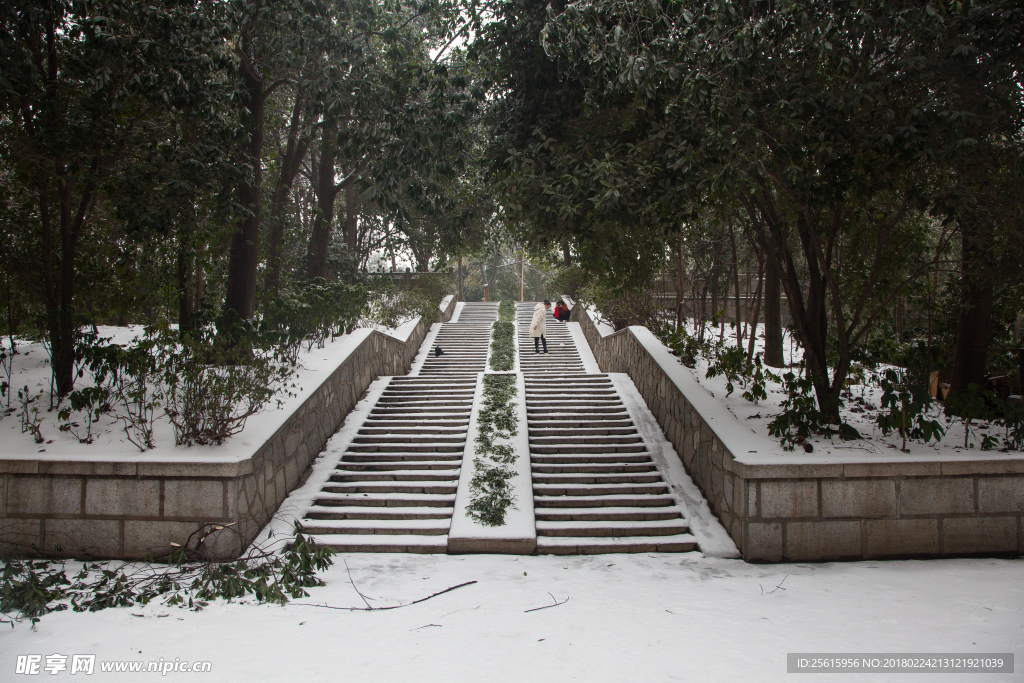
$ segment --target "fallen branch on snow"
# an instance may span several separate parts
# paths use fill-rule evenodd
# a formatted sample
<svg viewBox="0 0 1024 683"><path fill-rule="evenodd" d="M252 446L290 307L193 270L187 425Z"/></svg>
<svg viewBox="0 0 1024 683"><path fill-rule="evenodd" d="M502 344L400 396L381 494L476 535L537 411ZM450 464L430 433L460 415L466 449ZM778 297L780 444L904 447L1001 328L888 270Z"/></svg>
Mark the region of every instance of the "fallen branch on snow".
<svg viewBox="0 0 1024 683"><path fill-rule="evenodd" d="M379 607L375 607L369 604L368 599L359 590L354 581L346 560L345 565L348 572L350 582L354 589L361 598L366 606L364 607L345 607L331 606L326 604L306 603L290 603L299 606L308 606L331 609L349 611L379 611L390 610L417 604L460 588L477 583L475 580L456 585L409 603L404 604Z"/></svg>
<svg viewBox="0 0 1024 683"><path fill-rule="evenodd" d="M524 613L527 613L541 610L557 606L564 604L570 599L568 595L564 601L558 602L556 598L549 592L549 596L552 598L553 604L531 609L525 610Z"/></svg>

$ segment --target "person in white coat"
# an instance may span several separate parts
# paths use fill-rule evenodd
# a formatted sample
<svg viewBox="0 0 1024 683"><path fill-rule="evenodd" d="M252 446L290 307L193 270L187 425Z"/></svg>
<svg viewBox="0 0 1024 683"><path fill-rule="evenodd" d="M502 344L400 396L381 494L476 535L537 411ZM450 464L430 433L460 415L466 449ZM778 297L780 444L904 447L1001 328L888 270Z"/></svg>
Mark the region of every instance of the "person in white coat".
<svg viewBox="0 0 1024 683"><path fill-rule="evenodd" d="M540 353L540 344L543 343L543 353L548 354L547 350L546 339L544 335L546 331L546 313L552 304L546 300L542 303L538 303L535 307L530 329L530 336L534 338L535 349L535 353Z"/></svg>

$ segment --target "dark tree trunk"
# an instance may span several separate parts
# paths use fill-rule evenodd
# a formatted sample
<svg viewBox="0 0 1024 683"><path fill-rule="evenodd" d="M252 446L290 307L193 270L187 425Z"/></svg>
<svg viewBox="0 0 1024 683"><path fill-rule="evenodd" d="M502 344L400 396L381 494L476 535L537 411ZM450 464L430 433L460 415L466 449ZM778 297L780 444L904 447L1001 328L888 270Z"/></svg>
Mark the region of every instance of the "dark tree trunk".
<svg viewBox="0 0 1024 683"><path fill-rule="evenodd" d="M956 340L953 356L949 393L946 401L954 400L967 390L970 384L984 385L987 368L988 347L991 328L993 293L993 268L986 262L985 251L991 236L978 229L971 221L961 221L962 251L961 274L961 291Z"/></svg>
<svg viewBox="0 0 1024 683"><path fill-rule="evenodd" d="M750 328L746 360L749 365L752 361L756 343L756 330L759 320L763 287L764 263L763 257L759 254L758 257L759 264L758 271L758 280L754 297L753 306L750 315Z"/></svg>
<svg viewBox="0 0 1024 683"><path fill-rule="evenodd" d="M355 256L357 247L357 189L353 178L348 181L345 188L346 198L346 212L345 233L346 243L351 253Z"/></svg>
<svg viewBox="0 0 1024 683"><path fill-rule="evenodd" d="M244 73L243 77L248 94L246 126L248 130L248 153L252 171L242 181L239 188L239 201L248 213L232 237L230 248L225 300L225 314L235 313L241 319L251 319L254 314L259 253L258 249L261 206L260 190L262 171L262 152L265 118L264 81L255 74Z"/></svg>
<svg viewBox="0 0 1024 683"><path fill-rule="evenodd" d="M820 411L834 424L839 424L839 391L829 379L827 356L828 320L826 307L827 287L824 275L819 268L818 261L811 243L811 229L800 216L797 222L800 235L807 258L808 272L808 293L804 320L797 320L797 332L801 337L805 352L804 356L813 381ZM787 294L793 310L791 290L799 289L800 284L797 278L794 265L790 262ZM846 367L841 370L845 376Z"/></svg>
<svg viewBox="0 0 1024 683"><path fill-rule="evenodd" d="M711 313L712 317L717 316L719 311L719 286L720 274L717 259L715 259L712 265L710 273L711 288ZM701 320L705 319L703 304L701 310ZM703 288L706 292L708 288L706 280Z"/></svg>
<svg viewBox="0 0 1024 683"><path fill-rule="evenodd" d="M78 239L91 208L94 189L92 182L88 182L76 202L71 186L73 181L68 178L63 164L58 162L56 177L57 194L59 199L59 214L60 261L57 267L57 279L46 307L50 329L52 368L58 396L65 396L73 390L74 381L75 347L78 335L74 309L75 267ZM45 252L52 253L49 236L51 228L47 227L44 231ZM48 185L43 184L42 201L48 205L47 193ZM98 158L93 161L92 169L95 174L100 165ZM50 264L45 264L49 273Z"/></svg>
<svg viewBox="0 0 1024 683"><path fill-rule="evenodd" d="M734 283L735 305L736 342L738 347L742 348L743 336L743 318L741 309L739 275L739 263L733 227L730 220L729 229L729 234L732 258L732 270Z"/></svg>
<svg viewBox="0 0 1024 683"><path fill-rule="evenodd" d="M780 293L780 280L778 272L769 258L766 267L766 273L764 289L765 331L765 352L764 361L767 366L778 368L782 368L785 364L783 348Z"/></svg>
<svg viewBox="0 0 1024 683"><path fill-rule="evenodd" d="M192 223L187 216L180 224L178 238L177 271L178 319L179 336L183 337L193 330L193 300L189 286L192 276L194 257L193 252Z"/></svg>
<svg viewBox="0 0 1024 683"><path fill-rule="evenodd" d="M563 243L562 249L563 253L563 262L566 267L571 266L571 256L569 247L569 243Z"/></svg>
<svg viewBox="0 0 1024 683"><path fill-rule="evenodd" d="M337 142L337 122L332 120L324 123L322 133L317 181L314 185L318 207L314 220L307 251L307 278L326 277L327 260L331 234L334 218L334 206L338 190L335 183L336 146Z"/></svg>
<svg viewBox="0 0 1024 683"><path fill-rule="evenodd" d="M268 237L267 260L263 298L264 316L267 312L267 303L279 293L282 266L281 251L285 228L284 211L295 178L308 149L308 138L304 135L300 136L302 113L304 104L301 92L297 93L289 126L286 147L281 166L281 171L275 187L271 209L271 225Z"/></svg>
<svg viewBox="0 0 1024 683"><path fill-rule="evenodd" d="M676 259L677 271L676 304L676 318L677 328L681 328L685 320L685 308L684 287L685 271L684 256L683 233L680 229L678 258Z"/></svg>

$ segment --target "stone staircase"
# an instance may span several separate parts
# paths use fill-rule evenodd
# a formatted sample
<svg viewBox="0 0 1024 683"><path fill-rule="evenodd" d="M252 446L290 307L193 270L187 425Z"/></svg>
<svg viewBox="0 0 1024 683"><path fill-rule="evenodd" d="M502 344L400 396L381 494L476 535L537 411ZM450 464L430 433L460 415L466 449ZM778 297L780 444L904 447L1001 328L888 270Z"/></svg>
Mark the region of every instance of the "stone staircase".
<svg viewBox="0 0 1024 683"><path fill-rule="evenodd" d="M535 303L517 304L517 318L520 370L524 375L538 554L580 554L634 552L683 552L698 548L682 509L678 506L609 375L584 373L584 363L566 324L547 317L548 354L535 354L528 330ZM446 552L477 376L485 370L492 322L496 319L498 303L465 303L456 321L442 324L418 373L391 378L300 524L303 532L338 551ZM437 345L445 354L433 355Z"/></svg>
<svg viewBox="0 0 1024 683"><path fill-rule="evenodd" d="M678 507L610 378L603 374L562 373L554 371L525 376L527 413L536 520L538 554L585 554L619 552L667 552L697 549L682 509Z"/></svg>
<svg viewBox="0 0 1024 683"><path fill-rule="evenodd" d="M484 371L491 324L497 317L497 304L466 304L456 322L442 324L434 343L445 352L435 357L432 347L418 374L391 379L319 495L300 523L303 531L318 542L343 552L378 551L432 553L445 552L478 372Z"/></svg>
<svg viewBox="0 0 1024 683"><path fill-rule="evenodd" d="M439 332L419 373L423 376L476 374L484 371L487 357L492 323L497 319L498 303L465 303L456 322L443 323ZM436 356L434 351L439 346L444 355Z"/></svg>

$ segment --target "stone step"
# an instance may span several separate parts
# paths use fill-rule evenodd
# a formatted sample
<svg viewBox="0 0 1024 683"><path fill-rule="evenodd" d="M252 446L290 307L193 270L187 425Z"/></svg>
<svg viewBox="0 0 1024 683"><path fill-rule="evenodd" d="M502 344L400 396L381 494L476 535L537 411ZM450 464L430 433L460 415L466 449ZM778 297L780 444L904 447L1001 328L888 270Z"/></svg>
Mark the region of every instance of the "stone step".
<svg viewBox="0 0 1024 683"><path fill-rule="evenodd" d="M433 494L411 493L391 493L385 492L377 493L372 496L367 493L335 493L328 491L324 491L316 495L316 506L331 507L394 507L398 508L415 507L453 507L455 498L454 493Z"/></svg>
<svg viewBox="0 0 1024 683"><path fill-rule="evenodd" d="M588 438L608 436L629 436L639 434L633 425L618 427L611 427L603 426L591 427L578 423L572 426L566 425L561 425L557 427L530 427L529 432L531 437L535 436L539 438L554 437L573 437Z"/></svg>
<svg viewBox="0 0 1024 683"><path fill-rule="evenodd" d="M368 453L364 454L354 453L345 453L340 461L344 463L380 463L391 462L395 463L406 462L431 462L442 461L459 463L463 456L462 452L454 453L441 453L432 452L428 453Z"/></svg>
<svg viewBox="0 0 1024 683"><path fill-rule="evenodd" d="M534 471L533 476L534 486L541 484L564 485L609 484L654 484L663 481L659 472L655 469L652 473L620 473L612 474L590 473L541 473Z"/></svg>
<svg viewBox="0 0 1024 683"><path fill-rule="evenodd" d="M600 444L591 446L585 445L561 445L531 446L531 452L540 454L557 453L590 453L597 454L620 453L632 453L647 452L644 444L640 443L637 445L602 445Z"/></svg>
<svg viewBox="0 0 1024 683"><path fill-rule="evenodd" d="M536 510L536 519L547 521L605 521L609 520L628 521L641 521L679 519L683 517L682 510L675 506L636 508L638 507L614 507L609 506L592 508L542 508Z"/></svg>
<svg viewBox="0 0 1024 683"><path fill-rule="evenodd" d="M433 452L438 452L461 453L464 449L463 445L433 444L414 444L399 443L395 444L354 444L350 445L346 452L357 453L373 453L377 452L386 453L395 453L418 452L422 453Z"/></svg>
<svg viewBox="0 0 1024 683"><path fill-rule="evenodd" d="M584 435L534 436L531 430L529 440L530 446L581 445L619 444L642 444L642 439L638 434L608 435Z"/></svg>
<svg viewBox="0 0 1024 683"><path fill-rule="evenodd" d="M468 420L447 414L424 418L422 414L416 414L416 421L407 420L404 424L400 415L390 414L384 416L370 417L362 424L364 429L403 429L409 427L418 427L425 424L429 424L431 428L458 430L466 431Z"/></svg>
<svg viewBox="0 0 1024 683"><path fill-rule="evenodd" d="M388 493L411 494L455 494L457 487L456 483L431 483L408 481L393 481L389 482L356 482L342 483L330 482L324 486L323 491L331 493L346 493L353 494L358 493L375 494Z"/></svg>
<svg viewBox="0 0 1024 683"><path fill-rule="evenodd" d="M377 405L383 407L389 408L412 407L428 406L435 407L449 407L453 406L464 407L471 407L473 398L463 399L456 397L449 399L443 399L436 397L425 397L421 398L413 397L405 397L397 398L381 397Z"/></svg>
<svg viewBox="0 0 1024 683"><path fill-rule="evenodd" d="M614 389L604 390L598 389L584 388L532 389L528 384L526 387L526 394L527 398L532 397L573 398L581 395L592 396L616 396Z"/></svg>
<svg viewBox="0 0 1024 683"><path fill-rule="evenodd" d="M435 414L445 417L468 415L470 411L467 407L451 407L443 408L396 406L389 407L378 407L371 410L370 415L378 419L388 416L400 416L405 414L421 416L425 418L429 418L430 414Z"/></svg>
<svg viewBox="0 0 1024 683"><path fill-rule="evenodd" d="M559 465L582 464L590 463L601 464L651 463L650 453L630 454L617 454L613 453L600 455L594 454L531 454L531 464Z"/></svg>
<svg viewBox="0 0 1024 683"><path fill-rule="evenodd" d="M570 380L588 385L603 385L610 384L611 380L609 376L605 374L569 374L562 378L556 377L549 377L526 380L527 386L535 385L539 386L556 385L560 385L561 382Z"/></svg>
<svg viewBox="0 0 1024 683"><path fill-rule="evenodd" d="M314 534L309 537L315 543L329 547L338 552L390 552L413 553L447 553L447 534L435 536L409 535Z"/></svg>
<svg viewBox="0 0 1024 683"><path fill-rule="evenodd" d="M631 484L627 483L583 484L576 485L568 484L533 483L534 497L541 496L589 496L635 494L668 494L668 487L663 483L645 483Z"/></svg>
<svg viewBox="0 0 1024 683"><path fill-rule="evenodd" d="M675 500L670 494L648 494L644 493L639 495L617 494L565 496L566 495L538 495L535 487L535 509L548 508L555 509L570 508L640 507L660 508L677 505Z"/></svg>
<svg viewBox="0 0 1024 683"><path fill-rule="evenodd" d="M344 461L335 469L344 468L345 471L354 472L402 471L442 470L449 471L458 469L461 464L460 460L453 459L446 461L439 461L435 460L416 462L403 461L397 462L369 462L359 463Z"/></svg>
<svg viewBox="0 0 1024 683"><path fill-rule="evenodd" d="M680 519L668 519L667 520L633 521L596 520L590 521L557 521L537 520L536 525L537 536L578 537L667 536L689 533L688 523Z"/></svg>
<svg viewBox="0 0 1024 683"><path fill-rule="evenodd" d="M690 533L671 536L647 537L629 537L584 539L569 537L538 537L537 554L575 555L584 554L634 553L651 552L686 552L697 550L696 540Z"/></svg>
<svg viewBox="0 0 1024 683"><path fill-rule="evenodd" d="M339 483L374 482L444 482L457 481L459 473L459 468L449 468L442 470L407 470L375 471L354 470L342 469L339 465L329 477L329 481Z"/></svg>
<svg viewBox="0 0 1024 683"><path fill-rule="evenodd" d="M565 406L596 405L604 406L611 405L623 405L619 399L614 394L606 396L602 396L590 393L581 393L568 394L561 397L549 396L538 396L528 391L526 394L526 403L529 408L537 405L552 406L567 405Z"/></svg>
<svg viewBox="0 0 1024 683"><path fill-rule="evenodd" d="M627 413L602 413L589 415L580 413L566 414L539 412L535 412L527 416L528 424L531 430L538 429L550 429L562 427L567 428L593 429L616 428L633 428L633 424Z"/></svg>
<svg viewBox="0 0 1024 683"><path fill-rule="evenodd" d="M366 421L357 433L360 437L364 436L385 435L399 435L406 434L410 436L425 435L436 435L440 436L461 435L464 440L468 431L465 426L457 424L450 427L439 425L431 421L429 427L410 422L409 428L404 428L400 425L390 424L386 426L366 426Z"/></svg>
<svg viewBox="0 0 1024 683"><path fill-rule="evenodd" d="M353 438L353 443L366 444L384 444L397 443L430 444L464 443L466 439L465 434L448 435L435 433L425 433L420 435L406 434L382 434L358 435Z"/></svg>
<svg viewBox="0 0 1024 683"><path fill-rule="evenodd" d="M631 473L658 472L657 466L651 461L636 463L600 463L586 462L570 464L557 463L541 463L533 462L530 467L534 473L545 474L592 473Z"/></svg>
<svg viewBox="0 0 1024 683"><path fill-rule="evenodd" d="M386 519L364 520L312 520L304 519L299 523L304 533L316 535L329 534L384 535L422 535L427 536L446 535L450 527L450 518L446 519Z"/></svg>
<svg viewBox="0 0 1024 683"><path fill-rule="evenodd" d="M382 506L374 507L369 506L359 507L320 506L315 504L304 516L309 519L326 520L360 520L383 519L403 520L424 519L450 519L454 509L450 507L386 507Z"/></svg>
<svg viewBox="0 0 1024 683"><path fill-rule="evenodd" d="M538 397L527 395L526 404L528 410L542 409L546 411L559 412L578 412L579 408L591 407L595 412L604 412L611 408L620 411L627 411L623 403L616 397L598 397L586 395L580 395L571 397L557 398Z"/></svg>
<svg viewBox="0 0 1024 683"><path fill-rule="evenodd" d="M541 417L546 415L551 419L564 416L580 419L577 414L600 416L601 414L614 415L619 419L629 415L623 405L601 406L575 406L557 405L552 408L544 408L527 405L527 411L528 419L532 419L536 416Z"/></svg>
<svg viewBox="0 0 1024 683"><path fill-rule="evenodd" d="M387 403L396 400L418 400L441 399L456 398L463 399L467 398L472 399L474 391L472 387L467 390L461 388L457 389L453 388L448 390L426 391L417 388L398 391L385 391L382 396L382 399L388 399Z"/></svg>

